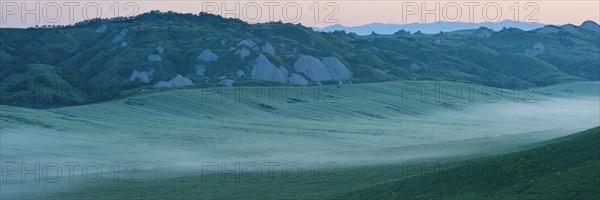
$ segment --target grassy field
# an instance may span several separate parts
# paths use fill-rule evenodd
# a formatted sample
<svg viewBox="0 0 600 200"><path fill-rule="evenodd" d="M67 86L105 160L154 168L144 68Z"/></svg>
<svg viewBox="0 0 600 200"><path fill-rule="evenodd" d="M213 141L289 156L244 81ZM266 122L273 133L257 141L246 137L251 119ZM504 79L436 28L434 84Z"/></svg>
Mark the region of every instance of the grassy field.
<svg viewBox="0 0 600 200"><path fill-rule="evenodd" d="M543 146L524 151L466 161L454 167L431 167L427 169L434 173L415 173L416 175L402 179L390 180L367 187L344 197L346 199L382 199L386 198L399 199L472 199L486 198L503 199L597 199L600 194L600 183L598 179L600 172L600 126L582 132L546 142Z"/></svg>
<svg viewBox="0 0 600 200"><path fill-rule="evenodd" d="M541 142L598 125L598 82L576 82L541 88L532 96L529 90L520 92L515 103L515 91L486 88L490 91L501 91L502 97L497 99L481 94L484 87L460 84L462 96L455 100L444 98L436 103L434 92L427 92L437 85L446 86L451 82L387 82L378 83L299 88L303 95L295 95L298 88L287 88L288 95L286 99L279 88L260 88L263 92L260 98L254 98L258 88L247 88L248 94L236 102L236 90L230 88L222 94L218 89L197 88L150 92L125 99L96 104L41 110L4 106L0 106L1 156L3 162L27 163L76 162L82 164L93 162L104 168L104 178L95 184L79 179L72 183L64 179L56 183L23 183L13 176L2 184L2 198L17 198L27 194L35 196L85 198L135 197L139 198L184 197L218 198L257 197L283 198L354 197L365 192L358 189L403 176L403 163L419 161L446 162L457 161L528 148ZM282 178L268 179L266 174L256 182L247 179L246 174L258 171L249 163L258 163L262 168L260 175L266 170L265 162L280 164L272 174L276 177L287 177L288 173L281 169L294 163L302 169L302 175L292 180ZM245 173L233 172L223 180L221 173L211 171L209 179L200 181L208 171L203 168L215 163L228 169L243 169ZM122 164L117 168L124 173L116 184L113 179L114 162ZM135 178L137 183L122 183L122 178ZM427 88L425 95L421 95L418 86ZM130 170L128 163L134 163L137 170ZM237 182L234 174L244 174ZM241 167L236 168L234 163L241 163ZM596 166L592 163L581 168ZM547 180L559 178L547 176Z"/></svg>
<svg viewBox="0 0 600 200"><path fill-rule="evenodd" d="M177 199L346 199L501 199L593 199L599 194L597 177L600 158L598 137L600 128L595 128L583 132L550 141L534 144L535 148L511 153L504 151L494 152L501 155L473 159L468 157L448 157L441 159L422 159L390 164L334 168L320 168L318 175L313 164L309 170L289 176L290 171L270 170L263 169L259 172L207 172L199 169L183 171L153 170L141 172L144 177L154 177L132 182L108 180L101 182L79 185L67 192L53 192L43 195L44 198L57 199L162 199L166 198ZM524 137L515 136L511 139L521 139Z"/></svg>
<svg viewBox="0 0 600 200"><path fill-rule="evenodd" d="M516 152L474 159L459 158L417 161L392 164L341 168L337 170L323 170L324 174L317 176L311 171L296 178L286 180L284 172L263 172L259 175L252 172L252 178L245 179L246 173L226 173L224 179L220 173L203 174L198 171L181 173L175 178L161 178L132 183L114 182L110 181L86 185L69 192L59 192L44 196L45 198L94 199L136 198L141 199L228 199L249 198L272 199L482 199L595 199L600 193L598 180L600 159L600 143L597 139L600 135L600 128L596 128L543 143L537 143L535 148ZM164 173L164 171L156 170L145 173L154 175Z"/></svg>

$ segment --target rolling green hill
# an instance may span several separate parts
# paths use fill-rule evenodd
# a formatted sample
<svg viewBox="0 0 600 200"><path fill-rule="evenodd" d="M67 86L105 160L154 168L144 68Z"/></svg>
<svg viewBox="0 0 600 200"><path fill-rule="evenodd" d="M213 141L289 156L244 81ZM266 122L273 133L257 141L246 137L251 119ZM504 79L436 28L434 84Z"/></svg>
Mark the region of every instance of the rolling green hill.
<svg viewBox="0 0 600 200"><path fill-rule="evenodd" d="M110 100L106 98L90 102L82 95L76 95L70 103L65 104L63 90L72 90L76 94L86 93L97 88L113 88L134 93L142 88L149 89L162 81L168 81L177 75L187 78L195 85L206 84L216 85L234 81L236 86L260 82L270 82L276 84L286 84L303 79L308 80L293 83L310 85L327 84L377 82L395 80L439 80L469 82L514 89L523 85L545 86L572 81L599 80L600 50L598 33L581 29L576 33L566 32L548 33L510 29L494 32L485 28L447 33L429 34L399 32L393 35L376 35L361 36L340 31L329 33L317 32L301 25L277 23L249 24L241 21L203 13L198 15L154 11L129 18L99 19L87 21L64 27L17 29L0 28L0 62L2 66L0 77L1 104L28 107L51 107L84 104ZM323 62L329 65L344 65L352 74L323 80L308 76L309 71L298 71L296 65L302 56L310 56L317 59L333 58L334 62ZM39 103L24 102L17 93L33 94L44 87L50 87L51 100ZM262 79L251 72L257 67L252 64L262 54L272 65L261 63ZM207 49L219 58L214 60L198 58ZM320 74L341 73L338 69L330 72L316 70ZM283 82L275 78L279 73L283 74ZM318 68L320 62L305 65ZM36 68L47 66L43 73ZM133 76L139 71L143 76Z"/></svg>
<svg viewBox="0 0 600 200"><path fill-rule="evenodd" d="M496 199L596 199L600 194L600 139L600 126L582 132L545 142L544 145L528 150L512 153L466 161L452 168L440 168L420 169L428 172L421 172L417 175L400 180L392 180L372 185L348 195L343 199L464 199L479 199L483 198Z"/></svg>

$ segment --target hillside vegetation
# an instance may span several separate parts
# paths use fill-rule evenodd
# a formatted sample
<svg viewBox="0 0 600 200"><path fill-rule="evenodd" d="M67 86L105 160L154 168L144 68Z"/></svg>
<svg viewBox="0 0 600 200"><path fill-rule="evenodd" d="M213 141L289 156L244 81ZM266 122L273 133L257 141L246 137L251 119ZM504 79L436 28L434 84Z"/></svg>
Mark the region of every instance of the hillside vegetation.
<svg viewBox="0 0 600 200"><path fill-rule="evenodd" d="M88 102L90 94L101 89L106 91L119 90L126 94L134 93L143 88L150 90L160 87L192 87L204 84L211 86L223 85L230 86L263 83L290 85L344 84L398 80L449 80L476 83L514 89L526 85L546 86L570 81L599 80L600 69L600 38L598 33L586 27L599 26L592 22L573 30L549 32L542 30L522 31L518 29L505 29L497 32L484 28L435 34L410 33L400 30L392 35L379 35L375 34L364 36L338 31L330 33L317 32L301 25L278 23L250 24L234 19L226 19L211 14L194 14L163 13L155 11L128 18L102 19L92 20L64 27L17 29L0 28L0 61L2 68L0 79L1 104L30 107L48 107L84 104L110 100L106 95ZM44 101L23 101L39 93L44 93Z"/></svg>
<svg viewBox="0 0 600 200"><path fill-rule="evenodd" d="M479 199L483 198L496 199L597 199L600 194L600 139L600 126L582 132L545 142L547 144L529 150L502 155L471 160L461 163L452 168L437 168L423 169L414 176L398 180L390 180L367 187L344 197L346 199Z"/></svg>

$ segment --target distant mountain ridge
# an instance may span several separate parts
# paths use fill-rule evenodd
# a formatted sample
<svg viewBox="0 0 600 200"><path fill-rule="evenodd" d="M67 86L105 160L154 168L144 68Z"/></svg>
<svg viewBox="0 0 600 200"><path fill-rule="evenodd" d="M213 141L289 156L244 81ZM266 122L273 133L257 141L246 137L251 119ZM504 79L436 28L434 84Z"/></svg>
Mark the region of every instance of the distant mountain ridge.
<svg viewBox="0 0 600 200"><path fill-rule="evenodd" d="M542 28L550 24L518 22L510 20L505 20L496 23L492 22L471 23L467 22L446 22L424 23L393 24L381 23L373 23L357 26L346 26L338 24L329 26L323 28L313 27L313 30L317 31L328 32L344 30L343 31L355 33L359 35L368 35L372 33L383 34L392 34L400 30L415 32L419 32L427 34L434 34L442 32L449 32L468 29L476 29L481 27L485 27L497 31L501 30L504 28L517 28L526 31ZM586 21L580 26L584 27L594 29L596 23L592 21ZM560 27L575 26L570 24L565 24ZM554 24L549 26L555 26Z"/></svg>

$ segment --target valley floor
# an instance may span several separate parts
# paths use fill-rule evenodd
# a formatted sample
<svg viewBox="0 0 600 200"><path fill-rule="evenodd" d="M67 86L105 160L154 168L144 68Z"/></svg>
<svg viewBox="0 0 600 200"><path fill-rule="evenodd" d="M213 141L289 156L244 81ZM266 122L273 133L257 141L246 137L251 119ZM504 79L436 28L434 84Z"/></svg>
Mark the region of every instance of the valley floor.
<svg viewBox="0 0 600 200"><path fill-rule="evenodd" d="M325 195L334 198L338 195L355 191L360 187L378 183L387 177L402 177L415 162L445 163L529 148L547 140L567 135L599 124L599 82L577 82L519 92L469 86L461 83L461 97L451 98L438 92L415 89L415 84L428 86L456 84L447 82L387 82L382 83L347 85L325 88L300 88L301 94L294 88L288 88L287 99L281 87L261 89L267 93L257 98L239 98L236 93L222 93L200 89L184 89L150 93L116 101L89 105L40 110L0 106L0 153L3 169L2 198L15 198L50 194L54 197L89 198L98 199L132 197L142 198L185 197L175 195L196 195L201 198L230 198L263 196L273 198L315 198ZM36 162L41 166L38 175L40 183L36 184L32 174L22 177L20 170L35 168ZM57 181L44 172L55 170L53 163L61 166L62 173ZM70 180L68 165L77 165ZM501 93L497 100L489 91ZM102 169L101 178L96 179L98 174L96 169ZM298 94L290 99L291 92ZM440 101L431 100L440 97ZM407 91L409 85L413 90Z"/></svg>

